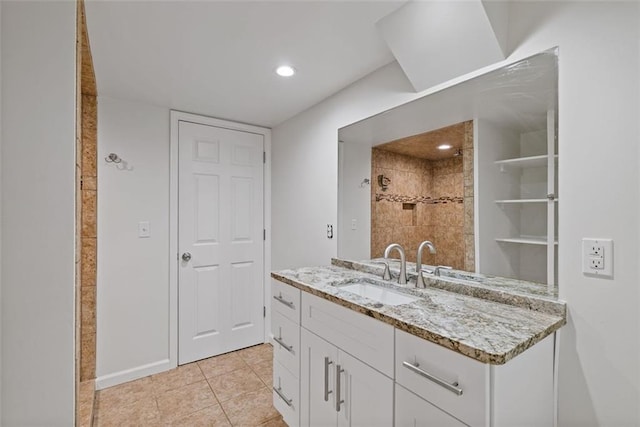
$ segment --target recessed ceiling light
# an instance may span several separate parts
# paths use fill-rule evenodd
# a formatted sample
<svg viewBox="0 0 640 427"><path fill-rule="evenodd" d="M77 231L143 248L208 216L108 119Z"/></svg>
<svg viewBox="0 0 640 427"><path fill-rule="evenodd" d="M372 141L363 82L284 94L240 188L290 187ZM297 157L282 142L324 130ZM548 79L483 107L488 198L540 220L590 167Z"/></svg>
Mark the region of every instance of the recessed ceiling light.
<svg viewBox="0 0 640 427"><path fill-rule="evenodd" d="M285 77L289 77L294 75L296 71L293 67L286 65L281 65L283 66L279 66L276 70L276 73L280 76Z"/></svg>
<svg viewBox="0 0 640 427"><path fill-rule="evenodd" d="M452 148L452 145L448 144L442 144L437 147L437 148L441 150L447 150Z"/></svg>

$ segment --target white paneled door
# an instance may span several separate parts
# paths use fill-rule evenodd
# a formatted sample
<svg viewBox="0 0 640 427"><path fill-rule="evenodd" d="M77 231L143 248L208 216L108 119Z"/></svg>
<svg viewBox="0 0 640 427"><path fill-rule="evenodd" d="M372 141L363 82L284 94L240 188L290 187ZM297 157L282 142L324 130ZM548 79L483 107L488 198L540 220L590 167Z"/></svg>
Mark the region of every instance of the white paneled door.
<svg viewBox="0 0 640 427"><path fill-rule="evenodd" d="M178 363L183 364L264 342L263 294L263 242L263 163L264 135L181 121L179 125L178 222L179 271L178 284Z"/></svg>

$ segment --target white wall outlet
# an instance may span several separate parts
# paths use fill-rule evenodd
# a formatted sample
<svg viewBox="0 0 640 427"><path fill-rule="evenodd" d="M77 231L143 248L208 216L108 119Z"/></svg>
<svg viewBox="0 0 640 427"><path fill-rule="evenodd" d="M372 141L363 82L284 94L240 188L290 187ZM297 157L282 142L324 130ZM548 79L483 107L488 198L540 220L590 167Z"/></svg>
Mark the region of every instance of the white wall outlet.
<svg viewBox="0 0 640 427"><path fill-rule="evenodd" d="M138 223L138 237L141 238L146 238L150 237L150 226L148 221L142 221Z"/></svg>
<svg viewBox="0 0 640 427"><path fill-rule="evenodd" d="M613 243L611 239L594 239L584 238L582 241L582 270L584 274L596 277L609 278L613 278Z"/></svg>
<svg viewBox="0 0 640 427"><path fill-rule="evenodd" d="M351 222L351 230L357 230L357 223L356 219L352 219Z"/></svg>

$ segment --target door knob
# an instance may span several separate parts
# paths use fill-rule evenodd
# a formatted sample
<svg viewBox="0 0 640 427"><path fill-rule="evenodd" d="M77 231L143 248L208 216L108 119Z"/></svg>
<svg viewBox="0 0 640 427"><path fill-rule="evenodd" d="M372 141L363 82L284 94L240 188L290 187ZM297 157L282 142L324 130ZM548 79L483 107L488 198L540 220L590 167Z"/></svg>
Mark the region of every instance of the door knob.
<svg viewBox="0 0 640 427"><path fill-rule="evenodd" d="M186 252L182 254L182 260L186 262L190 261L191 257L192 257L190 253L188 252Z"/></svg>

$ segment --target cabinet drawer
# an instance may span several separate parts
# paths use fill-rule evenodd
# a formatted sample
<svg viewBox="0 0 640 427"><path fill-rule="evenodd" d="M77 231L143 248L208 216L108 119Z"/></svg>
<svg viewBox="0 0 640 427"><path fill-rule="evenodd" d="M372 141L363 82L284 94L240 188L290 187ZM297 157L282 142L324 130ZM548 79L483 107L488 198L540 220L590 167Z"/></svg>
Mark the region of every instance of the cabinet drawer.
<svg viewBox="0 0 640 427"><path fill-rule="evenodd" d="M299 377L300 332L300 326L278 312L272 313L272 331L274 339L274 344L273 348L274 360L279 362L291 372L296 378Z"/></svg>
<svg viewBox="0 0 640 427"><path fill-rule="evenodd" d="M278 312L298 324L300 323L300 290L292 286L288 285L276 280L272 280L272 297L271 301L272 312Z"/></svg>
<svg viewBox="0 0 640 427"><path fill-rule="evenodd" d="M302 296L302 313L301 320L304 327L391 378L393 378L393 340L394 328L387 324L315 296L304 292Z"/></svg>
<svg viewBox="0 0 640 427"><path fill-rule="evenodd" d="M396 329L396 382L414 393L469 425L476 426L485 425L489 415L486 410L490 394L489 389L489 366L461 355L450 350L402 331Z"/></svg>
<svg viewBox="0 0 640 427"><path fill-rule="evenodd" d="M403 387L396 384L395 389L395 427L427 427L431 426L446 427L465 427L465 424L409 391Z"/></svg>
<svg viewBox="0 0 640 427"><path fill-rule="evenodd" d="M273 369L273 402L274 406L282 416L287 425L291 427L299 425L299 380L294 376L278 362L274 360Z"/></svg>

